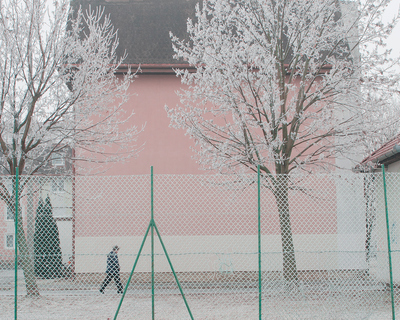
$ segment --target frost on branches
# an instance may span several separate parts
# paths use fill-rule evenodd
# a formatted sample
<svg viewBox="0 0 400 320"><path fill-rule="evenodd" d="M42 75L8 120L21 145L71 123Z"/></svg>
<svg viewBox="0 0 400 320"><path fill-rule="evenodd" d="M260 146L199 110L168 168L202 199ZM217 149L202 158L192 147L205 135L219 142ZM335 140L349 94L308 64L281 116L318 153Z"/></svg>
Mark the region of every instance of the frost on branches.
<svg viewBox="0 0 400 320"><path fill-rule="evenodd" d="M310 1L306 0L207 0L196 8L196 21L188 21L188 42L171 35L176 58L188 62L196 71L177 70L177 74L188 88L179 92L181 105L173 109L167 109L173 127L186 129L187 134L197 142L197 159L205 168L225 172L243 172L256 171L258 164L264 178L264 185L271 188L276 198L279 213L284 261L283 269L285 281L297 281L297 270L294 252L288 202L289 173L301 170L309 171L335 166L335 158L351 156L351 151L361 152L360 146L373 142L377 135L384 131L379 120L386 111L384 103L388 95L394 94L398 76L381 71L391 63L383 41L390 33L397 19L386 25L381 22L381 15L389 1L342 2L335 0ZM388 92L379 92L383 88L393 88Z"/></svg>
<svg viewBox="0 0 400 320"><path fill-rule="evenodd" d="M28 175L44 171L52 153L63 154L69 149L84 150L85 161L105 162L133 156L137 151L132 143L140 130L135 126L121 132L121 126L129 121L132 114L125 114L121 108L128 98L127 90L135 75L129 71L122 77L117 77L115 73L123 62L123 58L117 58L118 37L108 17L99 9L88 12L77 11L71 14L68 0L55 1L52 7L47 7L48 0L4 0L2 4L0 15L0 88L1 92L0 119L1 130L0 137L1 156L0 161L2 172L14 175L17 166L20 173ZM112 148L115 152L111 154L107 148Z"/></svg>
<svg viewBox="0 0 400 320"><path fill-rule="evenodd" d="M37 173L46 173L47 166L53 154L62 155L75 150L81 150L84 158L75 160L102 162L113 161L134 156L137 152L134 142L139 131L137 127L131 126L127 129L121 130L131 118L132 114L125 114L121 108L128 98L127 90L135 75L128 70L123 76L117 77L115 73L123 62L123 58L117 58L118 37L108 17L103 15L103 10L70 12L69 0L54 1L50 7L46 0L2 0L0 4L0 145L1 154L0 159L1 173L15 175L17 166L20 174L29 175ZM19 232L19 246L28 294L39 294L32 271L32 263L27 252L23 227ZM4 184L0 184L0 198L9 205L13 205L14 195L9 192Z"/></svg>

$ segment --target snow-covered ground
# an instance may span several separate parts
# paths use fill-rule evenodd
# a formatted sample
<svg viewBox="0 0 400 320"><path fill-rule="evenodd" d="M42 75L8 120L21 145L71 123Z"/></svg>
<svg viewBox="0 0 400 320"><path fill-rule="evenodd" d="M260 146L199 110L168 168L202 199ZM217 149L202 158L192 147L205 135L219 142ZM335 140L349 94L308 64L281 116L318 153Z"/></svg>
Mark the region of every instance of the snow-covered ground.
<svg viewBox="0 0 400 320"><path fill-rule="evenodd" d="M105 319L113 319L116 311L120 302L121 296L113 293L108 295L103 295L94 293L83 296L62 296L58 295L48 296L43 295L38 298L33 298L21 297L18 301L18 319L36 319L40 320L49 319L91 319L96 320ZM218 302L214 302L211 297L196 299L192 299L188 297L192 303L191 309L194 319L258 319L258 310L256 301L250 305L246 303L232 305L228 304L222 305ZM190 316L181 297L177 295L172 296L155 297L155 319L190 319ZM118 319L152 319L151 296L139 296L127 295L121 307L118 317ZM14 319L14 307L13 297L9 296L2 296L1 299L0 309L1 319Z"/></svg>
<svg viewBox="0 0 400 320"><path fill-rule="evenodd" d="M18 319L36 319L40 320L51 319L63 319L68 320L75 319L102 320L113 319L122 296L111 291L103 295L98 292L88 291L84 294L70 296L45 292L38 298L30 298L23 296L18 297ZM348 307L348 303L334 306L318 303L291 300L267 297L263 298L263 319L371 319L391 319L391 308L389 303L370 308L363 306L356 306ZM256 296L243 296L241 300L240 295L223 294L218 296L188 295L187 299L194 319L258 319L258 302ZM182 298L178 295L155 295L155 319L164 320L191 319ZM152 310L151 295L141 295L127 294L122 305L117 319L151 319ZM0 319L14 319L14 299L12 295L0 295Z"/></svg>
<svg viewBox="0 0 400 320"><path fill-rule="evenodd" d="M375 283L369 284L353 283L349 281L342 287L328 289L325 282L317 281L307 283L299 290L287 291L277 282L265 281L263 285L262 302L262 319L333 319L373 319L377 320L392 319L390 292L386 287ZM67 279L39 280L41 296L32 299L25 295L25 289L21 271L19 271L17 313L19 320L73 319L94 320L112 320L121 301L121 295L117 294L115 284L111 282L104 295L99 292L100 283L92 283L85 286L79 283ZM238 319L242 320L259 319L258 289L254 284L244 287L211 286L205 285L186 287L184 291L193 319ZM158 284L155 291L155 320L165 320L191 319L185 303L176 287ZM117 319L152 319L152 299L149 285L132 284L127 292ZM3 269L0 273L0 320L14 320L14 291L13 287L14 271ZM399 301L400 292L395 289L395 300ZM395 312L400 316L400 304Z"/></svg>

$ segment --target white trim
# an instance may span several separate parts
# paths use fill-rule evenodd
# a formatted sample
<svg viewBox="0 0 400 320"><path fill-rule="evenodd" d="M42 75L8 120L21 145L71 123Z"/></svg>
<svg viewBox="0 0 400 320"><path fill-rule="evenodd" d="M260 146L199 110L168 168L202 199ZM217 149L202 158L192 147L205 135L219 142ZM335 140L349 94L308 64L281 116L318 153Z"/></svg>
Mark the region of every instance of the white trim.
<svg viewBox="0 0 400 320"><path fill-rule="evenodd" d="M62 206L58 207L53 207L53 216L55 219L60 218L72 218L72 207L66 207L68 206L61 207Z"/></svg>
<svg viewBox="0 0 400 320"><path fill-rule="evenodd" d="M51 162L52 166L57 167L61 166L65 166L65 160L63 155L59 153L52 153L51 156Z"/></svg>

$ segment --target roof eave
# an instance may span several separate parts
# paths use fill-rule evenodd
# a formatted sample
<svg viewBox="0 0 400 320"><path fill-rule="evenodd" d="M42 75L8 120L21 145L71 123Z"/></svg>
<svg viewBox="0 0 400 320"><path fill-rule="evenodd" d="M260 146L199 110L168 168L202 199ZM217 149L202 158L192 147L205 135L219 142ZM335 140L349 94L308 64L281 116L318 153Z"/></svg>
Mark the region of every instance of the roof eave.
<svg viewBox="0 0 400 320"><path fill-rule="evenodd" d="M140 68L140 74L175 74L175 69L186 69L190 72L196 72L196 67L187 63L175 63L173 64L121 64L118 69L117 74L121 74L126 73L129 68L132 70L136 70ZM331 65L327 65L320 69L321 74L330 70L332 67ZM288 68L288 65L284 66ZM288 73L290 72L288 69Z"/></svg>
<svg viewBox="0 0 400 320"><path fill-rule="evenodd" d="M400 145L394 145L392 149L393 150L391 150L380 156L374 159L372 159L368 161L364 161L358 165L354 168L353 169L354 172L370 172L377 169L380 165L387 165L391 164L400 160Z"/></svg>
<svg viewBox="0 0 400 320"><path fill-rule="evenodd" d="M175 69L187 69L194 72L195 71L195 67L190 65L186 63L182 63L180 64L126 64L120 65L118 69L117 74L121 74L126 72L129 68L132 70L138 70L140 67L140 73L143 74L175 74Z"/></svg>
<svg viewBox="0 0 400 320"><path fill-rule="evenodd" d="M393 149L386 153L382 155L375 160L373 162L385 165L387 165L397 161L400 160L400 145L396 145L398 144L394 145Z"/></svg>

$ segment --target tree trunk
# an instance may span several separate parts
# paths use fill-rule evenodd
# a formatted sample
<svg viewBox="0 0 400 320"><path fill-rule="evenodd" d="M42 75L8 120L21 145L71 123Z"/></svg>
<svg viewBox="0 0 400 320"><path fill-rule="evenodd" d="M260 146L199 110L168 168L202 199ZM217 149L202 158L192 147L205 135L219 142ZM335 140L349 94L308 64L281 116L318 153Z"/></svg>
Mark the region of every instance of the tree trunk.
<svg viewBox="0 0 400 320"><path fill-rule="evenodd" d="M275 185L275 190L274 194L278 208L280 225L282 246L283 258L283 272L284 280L288 282L297 282L298 276L295 256L292 232L289 210L288 185L288 175L277 175L277 179Z"/></svg>
<svg viewBox="0 0 400 320"><path fill-rule="evenodd" d="M25 233L23 226L23 221L21 213L22 211L18 209L18 228L16 238L18 235L18 256L24 275L26 290L28 296L35 296L39 295L39 292L34 271L34 266L32 256L31 256ZM16 191L14 186L11 199L9 203L14 205L12 206L14 211L14 223L15 221L15 205Z"/></svg>
<svg viewBox="0 0 400 320"><path fill-rule="evenodd" d="M33 260L28 247L21 217L21 214L19 214L18 221L18 242L19 256L24 275L27 295L30 296L38 296L39 292L34 271Z"/></svg>
<svg viewBox="0 0 400 320"><path fill-rule="evenodd" d="M369 175L364 177L364 195L366 206L366 236L365 240L366 260L367 264L369 262L371 257L372 251L372 240L374 229L376 226L376 204L375 175Z"/></svg>

